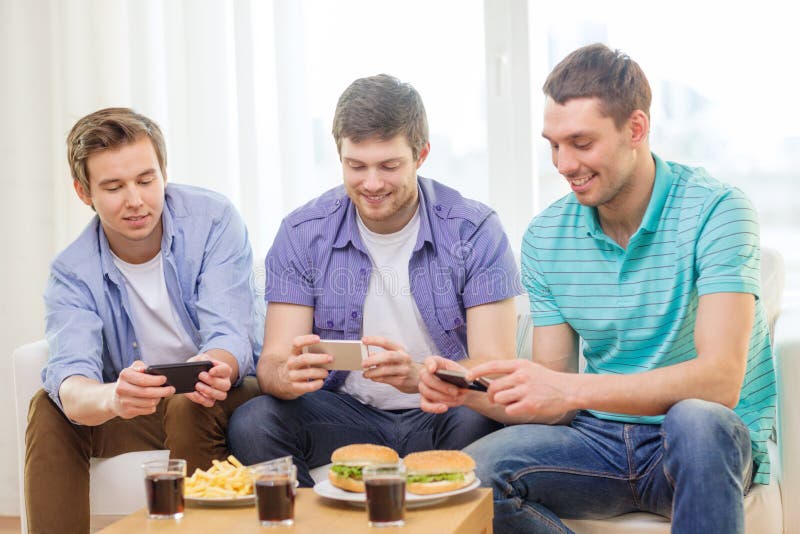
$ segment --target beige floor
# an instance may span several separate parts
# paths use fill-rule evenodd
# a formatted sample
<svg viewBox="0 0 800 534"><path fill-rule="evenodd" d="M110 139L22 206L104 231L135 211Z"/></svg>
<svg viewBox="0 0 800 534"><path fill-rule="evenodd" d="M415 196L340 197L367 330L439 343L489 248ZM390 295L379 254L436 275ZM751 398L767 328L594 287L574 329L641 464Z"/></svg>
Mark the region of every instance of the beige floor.
<svg viewBox="0 0 800 534"><path fill-rule="evenodd" d="M20 519L17 517L0 516L0 534L19 534L21 529L20 524ZM93 516L91 519L91 532L96 532L124 516Z"/></svg>

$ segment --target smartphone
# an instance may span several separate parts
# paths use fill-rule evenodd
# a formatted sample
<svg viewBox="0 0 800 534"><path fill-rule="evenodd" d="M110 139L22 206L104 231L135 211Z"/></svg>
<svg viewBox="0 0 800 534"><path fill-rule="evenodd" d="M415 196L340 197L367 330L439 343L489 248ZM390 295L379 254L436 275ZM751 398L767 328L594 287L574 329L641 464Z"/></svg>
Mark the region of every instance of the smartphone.
<svg viewBox="0 0 800 534"><path fill-rule="evenodd" d="M491 381L491 379L485 377L481 377L471 382L467 382L465 373L460 371L444 370L436 370L435 375L442 380L455 385L460 388L486 392Z"/></svg>
<svg viewBox="0 0 800 534"><path fill-rule="evenodd" d="M364 369L361 364L362 360L368 357L368 353L367 346L357 340L323 340L312 345L303 348L303 353L325 354L329 354L333 356L333 361L322 366L329 370L342 370L359 371Z"/></svg>
<svg viewBox="0 0 800 534"><path fill-rule="evenodd" d="M149 366L144 372L155 375L163 375L167 377L166 386L173 386L176 390L176 394L187 393L195 391L195 385L198 381L199 374L203 371L208 371L213 367L213 363L209 361L195 361L170 364L161 364Z"/></svg>

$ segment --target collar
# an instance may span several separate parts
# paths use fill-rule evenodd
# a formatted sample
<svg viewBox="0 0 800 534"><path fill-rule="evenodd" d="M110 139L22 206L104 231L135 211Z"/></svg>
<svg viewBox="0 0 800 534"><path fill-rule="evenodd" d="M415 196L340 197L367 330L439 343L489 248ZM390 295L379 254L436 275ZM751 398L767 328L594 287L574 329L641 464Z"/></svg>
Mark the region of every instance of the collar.
<svg viewBox="0 0 800 534"><path fill-rule="evenodd" d="M97 221L97 228L101 266L103 275L118 285L121 283L119 270L113 261L113 255L101 222L96 215ZM169 197L165 196L162 214L162 230L161 251L166 260L167 251L171 250L175 235L174 223L170 207L167 201Z"/></svg>
<svg viewBox="0 0 800 534"><path fill-rule="evenodd" d="M355 205L345 193L345 199L337 199L334 207L334 211L339 208L341 204L345 204L346 211L343 222L332 245L333 248L342 248L351 243L360 250L365 251L358 229L357 216L357 211ZM430 213L428 212L429 202L426 197L427 193L420 183L420 178L418 175L417 180L418 198L419 204L418 208L420 220L420 228L414 250L415 252L423 247L425 242L433 243L433 239L431 230Z"/></svg>
<svg viewBox="0 0 800 534"><path fill-rule="evenodd" d="M656 171L653 188L649 202L639 228L652 232L656 232L665 203L675 178L668 165L656 155L651 153L655 163ZM604 235L599 220L596 207L579 205L579 209L587 234L593 237Z"/></svg>
<svg viewBox="0 0 800 534"><path fill-rule="evenodd" d="M668 165L656 155L652 153L656 168L656 173L651 198L641 223L640 227L650 232L655 232L661 219L662 211L674 181L674 177Z"/></svg>

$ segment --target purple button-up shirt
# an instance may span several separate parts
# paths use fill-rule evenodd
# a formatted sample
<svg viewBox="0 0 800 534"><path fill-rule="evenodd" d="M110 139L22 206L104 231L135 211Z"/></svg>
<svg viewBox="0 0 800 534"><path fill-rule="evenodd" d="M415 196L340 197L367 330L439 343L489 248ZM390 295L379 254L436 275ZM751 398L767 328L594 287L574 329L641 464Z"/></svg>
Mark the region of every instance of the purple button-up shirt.
<svg viewBox="0 0 800 534"><path fill-rule="evenodd" d="M466 308L514 297L522 292L517 266L507 237L495 212L486 205L463 197L455 190L433 180L418 177L420 228L409 263L409 277L412 295L430 336L442 356L454 360L465 359L468 354L466 330ZM342 186L338 186L294 211L284 219L266 259L266 301L310 306L314 308L313 333L324 339L358 339L362 337L363 309L372 267L369 255L358 230L355 208ZM333 372L325 383L326 389L337 390L342 384L348 372Z"/></svg>

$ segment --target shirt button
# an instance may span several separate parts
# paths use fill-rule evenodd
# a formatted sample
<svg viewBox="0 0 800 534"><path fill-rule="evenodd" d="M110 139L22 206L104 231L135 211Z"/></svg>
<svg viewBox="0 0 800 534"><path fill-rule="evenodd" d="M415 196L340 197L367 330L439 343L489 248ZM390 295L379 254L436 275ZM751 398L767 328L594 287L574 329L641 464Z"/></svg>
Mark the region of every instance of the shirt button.
<svg viewBox="0 0 800 534"><path fill-rule="evenodd" d="M138 347L138 343L134 341L132 344L133 349L134 348L137 348Z"/></svg>
<svg viewBox="0 0 800 534"><path fill-rule="evenodd" d="M328 320L327 322L327 326L330 328L332 328L334 326L334 322L332 320Z"/></svg>
<svg viewBox="0 0 800 534"><path fill-rule="evenodd" d="M362 276L365 275L366 275L366 269L362 267L363 268L360 268L359 272Z"/></svg>
<svg viewBox="0 0 800 534"><path fill-rule="evenodd" d="M352 311L354 312L351 312L351 316L353 319L357 318L358 314L356 311Z"/></svg>
<svg viewBox="0 0 800 534"><path fill-rule="evenodd" d="M440 211L442 210L442 206L438 204L434 206L436 211Z"/></svg>

